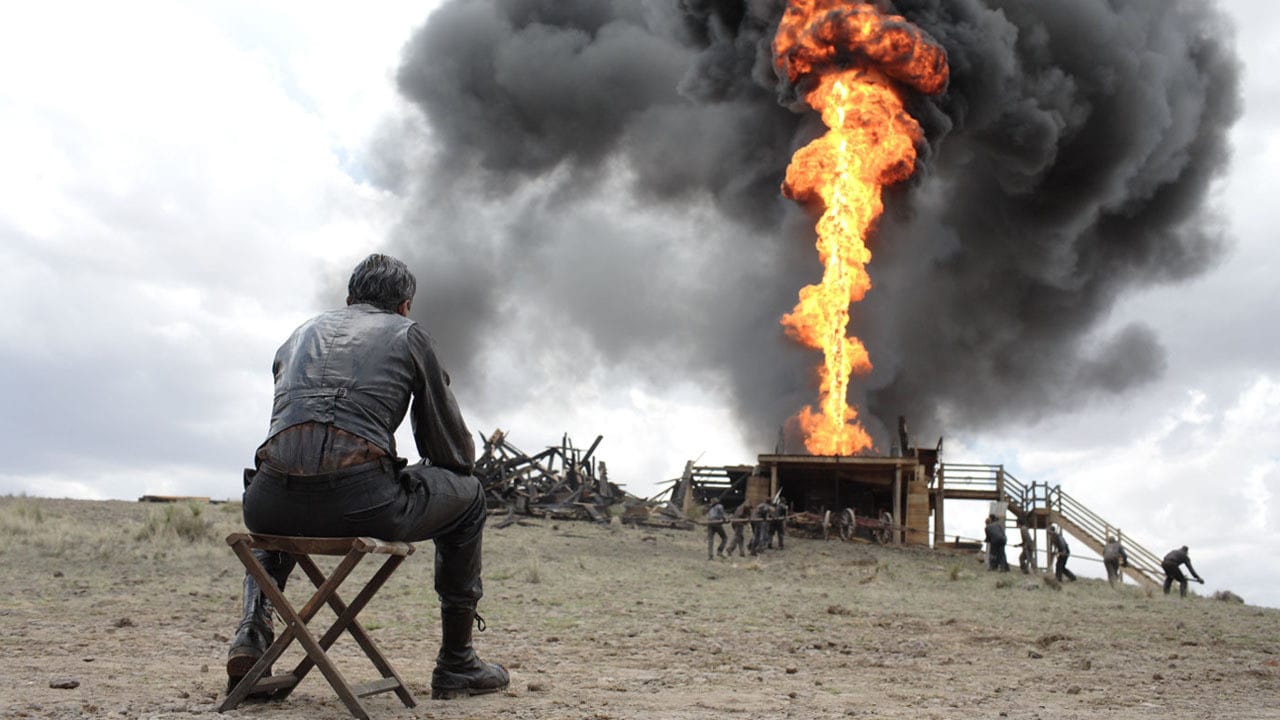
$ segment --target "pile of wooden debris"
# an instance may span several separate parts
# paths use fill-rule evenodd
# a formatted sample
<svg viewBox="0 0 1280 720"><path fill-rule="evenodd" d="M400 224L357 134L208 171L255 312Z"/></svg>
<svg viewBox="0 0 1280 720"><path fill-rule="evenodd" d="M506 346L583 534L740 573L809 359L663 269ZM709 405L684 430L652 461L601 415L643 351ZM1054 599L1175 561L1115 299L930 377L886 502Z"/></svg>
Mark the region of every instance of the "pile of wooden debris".
<svg viewBox="0 0 1280 720"><path fill-rule="evenodd" d="M560 442L530 456L511 444L504 431L497 429L484 442L484 451L477 461L475 473L484 487L490 512L507 514L495 527L503 527L521 516L584 520L607 523L616 515L621 522L688 529L694 527L676 506L668 502L655 502L633 496L608 480L606 463L592 457L604 437L599 435L585 451L574 446L566 433Z"/></svg>

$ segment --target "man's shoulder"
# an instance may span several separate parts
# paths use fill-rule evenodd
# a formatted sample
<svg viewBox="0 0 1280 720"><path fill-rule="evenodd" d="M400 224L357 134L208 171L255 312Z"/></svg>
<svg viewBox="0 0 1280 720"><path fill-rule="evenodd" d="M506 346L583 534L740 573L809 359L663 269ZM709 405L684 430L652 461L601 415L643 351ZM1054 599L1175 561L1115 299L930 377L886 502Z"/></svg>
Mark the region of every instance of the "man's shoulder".
<svg viewBox="0 0 1280 720"><path fill-rule="evenodd" d="M395 313L390 313L368 305L352 305L324 311L312 317L300 325L281 349L285 349L300 342L309 342L308 338L320 338L343 335L361 340L374 340L382 345L390 342L393 346L411 335L411 330L417 327L416 322Z"/></svg>

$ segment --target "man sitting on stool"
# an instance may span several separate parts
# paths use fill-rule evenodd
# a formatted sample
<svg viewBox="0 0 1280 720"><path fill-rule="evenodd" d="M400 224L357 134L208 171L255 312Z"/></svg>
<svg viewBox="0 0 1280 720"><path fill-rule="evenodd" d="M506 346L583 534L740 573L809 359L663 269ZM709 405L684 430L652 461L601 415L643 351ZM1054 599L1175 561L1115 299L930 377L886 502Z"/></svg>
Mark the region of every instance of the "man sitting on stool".
<svg viewBox="0 0 1280 720"><path fill-rule="evenodd" d="M273 410L267 440L256 450L255 469L246 469L243 511L245 526L253 533L317 537L362 536L410 542L432 539L436 546L434 584L441 604L442 640L432 677L432 698L447 698L502 690L510 682L505 668L480 661L472 646L472 623L484 627L475 607L482 596L481 548L486 506L482 486L472 474L475 458L474 442L449 387L451 380L436 357L432 339L409 315L417 281L402 261L375 253L360 263L350 276L346 307L322 313L301 325L276 353L273 368L275 383ZM230 688L249 671L273 641L270 603L250 575L244 579L244 615L228 652L227 670ZM415 441L422 461L411 466L396 455L394 432L409 412ZM286 553L254 552L282 590L294 563Z"/></svg>

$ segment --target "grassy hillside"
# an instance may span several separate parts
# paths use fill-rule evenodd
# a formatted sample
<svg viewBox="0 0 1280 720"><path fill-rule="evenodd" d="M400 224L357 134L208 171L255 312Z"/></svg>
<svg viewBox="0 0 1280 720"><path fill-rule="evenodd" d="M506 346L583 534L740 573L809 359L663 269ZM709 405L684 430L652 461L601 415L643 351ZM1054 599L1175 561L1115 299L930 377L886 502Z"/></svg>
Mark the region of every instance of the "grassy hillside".
<svg viewBox="0 0 1280 720"><path fill-rule="evenodd" d="M420 699L417 709L403 709L390 694L366 701L377 718L630 718L794 717L927 718L1280 718L1280 611L1201 598L1177 599L1128 585L1115 591L1098 580L1082 580L1057 590L1035 576L987 573L973 557L797 538L759 558L706 561L703 533L531 521L486 533L483 613L490 629L476 638L482 657L509 665L514 680L507 694L451 702L431 701L428 684L439 634L428 543L424 543L361 617ZM0 571L10 594L0 606L0 717L211 717L222 689L224 648L237 620L241 572L221 538L240 527L238 505L166 505L0 497ZM319 675L314 673L282 707L247 705L225 717L344 718L344 709ZM349 639L339 643L340 667L355 681L374 676ZM305 581L298 575L289 595L299 598Z"/></svg>

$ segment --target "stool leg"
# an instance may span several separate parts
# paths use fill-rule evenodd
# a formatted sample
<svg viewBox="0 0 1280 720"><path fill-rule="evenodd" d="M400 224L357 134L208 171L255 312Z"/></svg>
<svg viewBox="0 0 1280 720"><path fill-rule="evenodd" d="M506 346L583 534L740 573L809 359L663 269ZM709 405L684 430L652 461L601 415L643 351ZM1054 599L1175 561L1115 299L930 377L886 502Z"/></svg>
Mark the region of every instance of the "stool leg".
<svg viewBox="0 0 1280 720"><path fill-rule="evenodd" d="M274 590L279 580L268 572L262 561L271 559L269 554L258 550L250 550L244 541L232 544L232 549L246 567L245 591L246 613L252 611L256 616L260 610L269 614L272 606L269 596L261 589L270 586ZM226 698L218 709L219 713L236 707L252 692L259 679L264 675L288 644L291 634L281 636L262 653L240 677L231 677ZM272 563L273 568L293 567L292 559L285 563ZM271 633L270 620L267 616L264 630ZM232 669L229 659L228 670Z"/></svg>
<svg viewBox="0 0 1280 720"><path fill-rule="evenodd" d="M398 686L394 690L406 707L416 707L416 701L408 690L407 685L386 659L373 639L356 618L371 599L404 560L404 556L392 556L388 558L348 606L335 593L329 597L328 604L339 618L319 640L320 646L327 650L344 630L348 631L383 677L396 679ZM326 579L316 565L308 558L300 560L300 566L317 587ZM292 673L300 679L310 670L311 664L309 658L304 658Z"/></svg>

